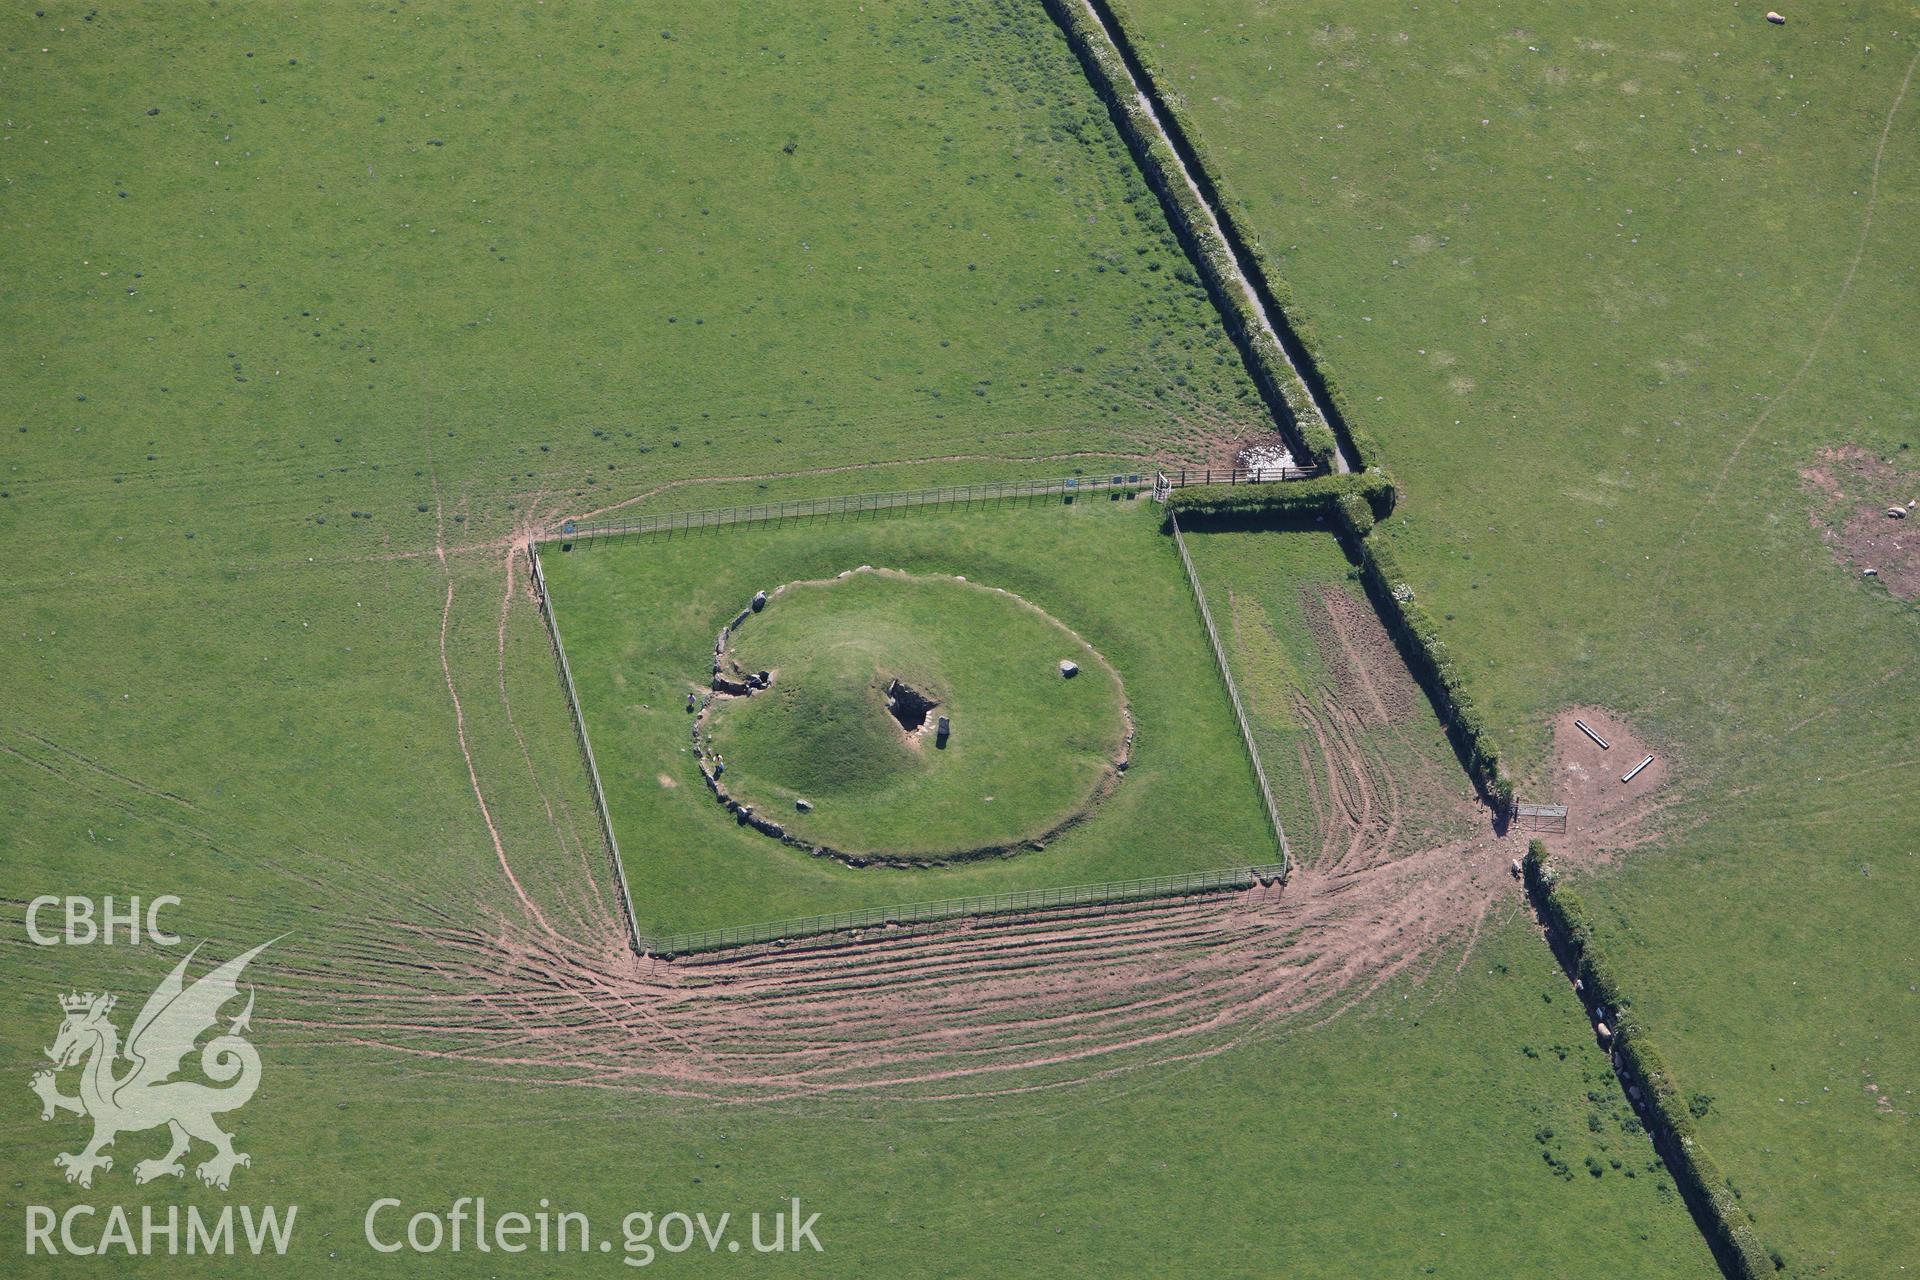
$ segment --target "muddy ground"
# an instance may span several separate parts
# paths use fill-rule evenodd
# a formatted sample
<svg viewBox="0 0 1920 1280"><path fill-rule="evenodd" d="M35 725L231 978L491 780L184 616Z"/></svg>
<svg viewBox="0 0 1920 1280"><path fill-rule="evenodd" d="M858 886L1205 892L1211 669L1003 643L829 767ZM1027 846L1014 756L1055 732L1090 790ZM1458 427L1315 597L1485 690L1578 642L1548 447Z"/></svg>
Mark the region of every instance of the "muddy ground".
<svg viewBox="0 0 1920 1280"><path fill-rule="evenodd" d="M1606 865L1661 832L1661 818L1675 797L1670 785L1675 763L1668 751L1643 739L1620 717L1602 707L1584 706L1566 709L1553 720L1553 764L1548 796L1525 795L1522 800L1568 805L1568 828L1565 835L1518 831L1521 836L1541 835L1563 865ZM1610 745L1604 749L1577 728L1576 720L1582 720ZM1655 758L1628 783L1621 779L1650 754Z"/></svg>
<svg viewBox="0 0 1920 1280"><path fill-rule="evenodd" d="M1868 570L1898 598L1909 600L1920 598L1920 475L1852 445L1821 449L1818 461L1800 472L1812 502L1808 517L1837 562L1859 575ZM1896 508L1910 512L1905 518L1890 518L1889 510Z"/></svg>

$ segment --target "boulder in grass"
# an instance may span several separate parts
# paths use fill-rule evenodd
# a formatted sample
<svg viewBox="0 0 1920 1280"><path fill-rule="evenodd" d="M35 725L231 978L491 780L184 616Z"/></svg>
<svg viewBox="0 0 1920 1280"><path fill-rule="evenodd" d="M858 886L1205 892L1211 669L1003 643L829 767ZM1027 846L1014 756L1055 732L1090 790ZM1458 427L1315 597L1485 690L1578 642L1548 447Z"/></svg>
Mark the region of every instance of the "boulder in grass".
<svg viewBox="0 0 1920 1280"><path fill-rule="evenodd" d="M1071 678L1077 675L1079 671L1078 665L1070 660L1061 660L1058 667L1063 678Z"/></svg>
<svg viewBox="0 0 1920 1280"><path fill-rule="evenodd" d="M798 812L804 813L813 811L814 806L811 802L805 799L796 799L795 803L795 807Z"/></svg>
<svg viewBox="0 0 1920 1280"><path fill-rule="evenodd" d="M1781 14L1775 11L1769 11L1765 16L1767 21L1775 25L1784 25L1787 19Z"/></svg>
<svg viewBox="0 0 1920 1280"><path fill-rule="evenodd" d="M1909 513L1906 507L1895 505L1888 508L1886 513L1889 518L1896 519L1905 519Z"/></svg>

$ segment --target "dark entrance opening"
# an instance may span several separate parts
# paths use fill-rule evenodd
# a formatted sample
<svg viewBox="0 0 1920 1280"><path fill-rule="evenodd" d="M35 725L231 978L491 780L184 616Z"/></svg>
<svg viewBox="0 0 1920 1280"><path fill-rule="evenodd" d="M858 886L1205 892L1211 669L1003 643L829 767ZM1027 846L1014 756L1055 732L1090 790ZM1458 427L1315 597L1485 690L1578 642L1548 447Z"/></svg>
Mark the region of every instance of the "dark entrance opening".
<svg viewBox="0 0 1920 1280"><path fill-rule="evenodd" d="M887 687L886 696L889 713L908 732L916 732L924 726L931 711L939 704L934 700L894 678Z"/></svg>

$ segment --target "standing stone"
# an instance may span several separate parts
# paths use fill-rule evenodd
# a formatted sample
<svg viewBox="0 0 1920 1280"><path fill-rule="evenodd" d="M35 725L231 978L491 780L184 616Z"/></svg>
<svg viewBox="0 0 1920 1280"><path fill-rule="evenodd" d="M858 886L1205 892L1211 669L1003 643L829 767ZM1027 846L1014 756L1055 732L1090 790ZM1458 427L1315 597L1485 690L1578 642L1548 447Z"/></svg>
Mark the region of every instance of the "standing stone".
<svg viewBox="0 0 1920 1280"><path fill-rule="evenodd" d="M765 590L756 592L751 602L751 609L756 612L763 610L767 604L768 598Z"/></svg>

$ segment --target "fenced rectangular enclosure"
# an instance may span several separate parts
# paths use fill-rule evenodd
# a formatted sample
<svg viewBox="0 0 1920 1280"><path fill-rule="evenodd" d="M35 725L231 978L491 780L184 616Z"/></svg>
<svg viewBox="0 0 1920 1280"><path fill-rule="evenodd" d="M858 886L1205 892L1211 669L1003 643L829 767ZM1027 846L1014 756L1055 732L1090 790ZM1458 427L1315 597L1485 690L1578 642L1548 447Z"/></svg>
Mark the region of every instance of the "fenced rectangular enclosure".
<svg viewBox="0 0 1920 1280"><path fill-rule="evenodd" d="M1288 863L1253 775L1218 767L1246 751L1171 541L1160 530L1160 510L1120 499L1094 503L1008 502L1011 486L995 486L994 510L969 513L963 486L950 513L915 504L915 520L813 520L779 517L732 521L725 541L623 546L606 538L599 553L565 552L566 539L537 548L538 576L568 700L576 707L583 756L604 812L603 835L632 904L635 947L663 955L852 928L1223 891L1283 877ZM1038 846L1011 854L900 870L859 866L787 847L735 821L710 795L690 753L688 695L707 686L715 633L754 594L794 580L831 578L863 563L999 586L1065 619L1119 669L1142 744L1122 780L1091 815ZM1073 493L1126 491L1076 479ZM557 645L559 615L566 618L564 650Z"/></svg>

